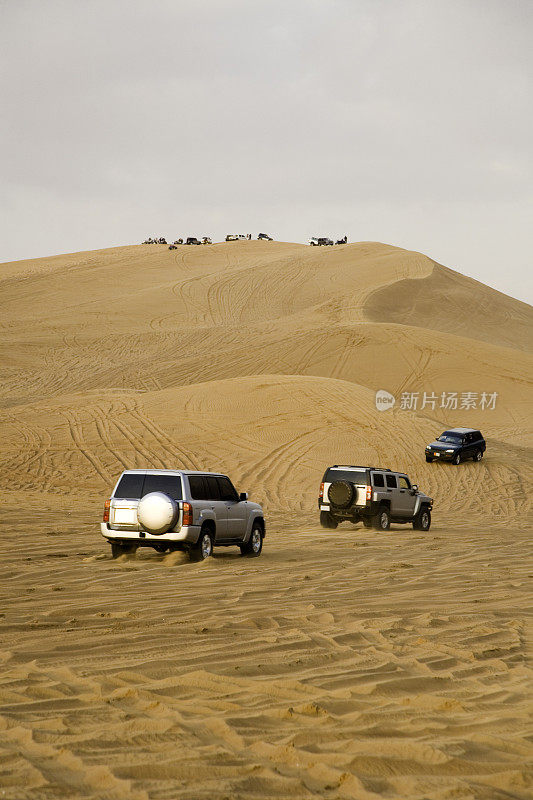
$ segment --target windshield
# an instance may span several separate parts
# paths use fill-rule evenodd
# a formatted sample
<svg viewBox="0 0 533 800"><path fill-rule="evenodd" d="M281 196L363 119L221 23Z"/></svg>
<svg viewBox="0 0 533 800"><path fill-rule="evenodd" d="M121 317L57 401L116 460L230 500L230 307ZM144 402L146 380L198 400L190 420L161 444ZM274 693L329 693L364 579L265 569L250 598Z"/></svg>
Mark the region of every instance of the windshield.
<svg viewBox="0 0 533 800"><path fill-rule="evenodd" d="M438 441L457 444L461 444L463 438L458 434L456 434L445 432L436 440Z"/></svg>

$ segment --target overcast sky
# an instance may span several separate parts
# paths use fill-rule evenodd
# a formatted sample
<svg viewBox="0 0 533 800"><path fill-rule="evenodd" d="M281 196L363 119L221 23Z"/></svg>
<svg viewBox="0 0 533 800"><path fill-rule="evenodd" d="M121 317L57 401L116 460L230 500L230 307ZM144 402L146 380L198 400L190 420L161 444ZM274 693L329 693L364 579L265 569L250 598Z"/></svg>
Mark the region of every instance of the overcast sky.
<svg viewBox="0 0 533 800"><path fill-rule="evenodd" d="M101 0L0 0L1 128L0 262L140 242L148 235L224 237L227 232L266 232L283 241L306 241L310 235L348 236L350 241L377 240L425 252L434 259L519 298L532 302L532 82L533 1L527 0Z"/></svg>

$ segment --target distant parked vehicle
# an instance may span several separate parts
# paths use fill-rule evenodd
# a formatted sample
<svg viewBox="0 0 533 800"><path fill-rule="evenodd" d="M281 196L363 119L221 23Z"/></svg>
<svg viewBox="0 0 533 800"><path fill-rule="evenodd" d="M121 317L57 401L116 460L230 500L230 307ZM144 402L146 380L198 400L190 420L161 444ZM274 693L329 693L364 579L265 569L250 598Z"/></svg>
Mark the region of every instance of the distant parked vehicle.
<svg viewBox="0 0 533 800"><path fill-rule="evenodd" d="M169 245L168 249L171 250L176 250L177 248L176 244L172 244L170 245Z"/></svg>
<svg viewBox="0 0 533 800"><path fill-rule="evenodd" d="M188 237L185 242L186 245L201 245L201 244L200 240L195 237Z"/></svg>
<svg viewBox="0 0 533 800"><path fill-rule="evenodd" d="M273 238L268 235L264 233L259 233L257 239L260 240L273 241Z"/></svg>
<svg viewBox="0 0 533 800"><path fill-rule="evenodd" d="M202 240L202 244L206 245L207 244L212 244L212 241L210 237L208 237L204 236Z"/></svg>
<svg viewBox="0 0 533 800"><path fill-rule="evenodd" d="M309 244L312 246L332 246L334 241L327 237L311 237L309 240Z"/></svg>
<svg viewBox="0 0 533 800"><path fill-rule="evenodd" d="M335 244L338 245L346 244L347 242L347 238L346 234L343 238L336 240Z"/></svg>
<svg viewBox="0 0 533 800"><path fill-rule="evenodd" d="M231 234L226 236L225 241L227 242L231 241L246 240L248 236L244 235L240 234L240 235L235 234Z"/></svg>
<svg viewBox="0 0 533 800"><path fill-rule="evenodd" d="M431 462L435 460L450 461L455 465L470 458L476 462L480 462L486 449L486 443L480 431L468 428L457 428L444 431L435 441L425 447L426 462Z"/></svg>

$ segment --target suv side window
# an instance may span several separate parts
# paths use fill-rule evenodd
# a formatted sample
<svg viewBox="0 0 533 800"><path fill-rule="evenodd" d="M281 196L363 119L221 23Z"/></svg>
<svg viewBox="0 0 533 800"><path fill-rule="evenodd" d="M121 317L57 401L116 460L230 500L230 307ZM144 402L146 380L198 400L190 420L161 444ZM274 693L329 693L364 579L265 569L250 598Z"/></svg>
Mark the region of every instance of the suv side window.
<svg viewBox="0 0 533 800"><path fill-rule="evenodd" d="M373 483L374 487L384 487L384 478L383 474L375 473L373 475Z"/></svg>
<svg viewBox="0 0 533 800"><path fill-rule="evenodd" d="M387 474L385 477L386 477L386 484L388 488L397 488L396 476Z"/></svg>
<svg viewBox="0 0 533 800"><path fill-rule="evenodd" d="M206 485L204 481L204 476L200 475L189 475L188 477L191 494L191 498L197 500L203 500L208 499L208 494Z"/></svg>
<svg viewBox="0 0 533 800"><path fill-rule="evenodd" d="M220 496L222 500L227 501L237 502L239 499L238 495L229 478L225 477L217 477L216 480L217 480L220 492Z"/></svg>
<svg viewBox="0 0 533 800"><path fill-rule="evenodd" d="M409 480L404 476L399 476L398 481L400 490L401 489L410 489L411 487Z"/></svg>
<svg viewBox="0 0 533 800"><path fill-rule="evenodd" d="M221 500L219 489L219 485L216 476L203 476L207 484L207 490L208 499L213 500Z"/></svg>

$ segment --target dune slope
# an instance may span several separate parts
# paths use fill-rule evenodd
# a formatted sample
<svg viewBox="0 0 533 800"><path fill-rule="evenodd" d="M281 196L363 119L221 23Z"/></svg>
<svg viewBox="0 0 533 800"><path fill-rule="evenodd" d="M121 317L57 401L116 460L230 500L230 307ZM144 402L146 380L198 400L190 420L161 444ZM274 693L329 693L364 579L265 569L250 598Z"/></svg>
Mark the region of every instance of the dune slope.
<svg viewBox="0 0 533 800"><path fill-rule="evenodd" d="M291 243L239 242L202 247L134 246L0 265L3 304L0 370L0 483L3 498L0 573L0 787L6 800L64 798L339 798L432 800L530 798L533 785L530 714L532 617L529 609L532 451L532 309L415 253L372 241L332 248L313 248ZM225 549L205 564L190 564L183 554L139 553L136 560L112 561L98 528L101 506L123 468L145 466L224 470L266 508L267 537L262 558L252 561ZM427 536L396 525L386 535L344 524L333 532L319 528L316 499L323 470L331 463L373 464L403 469L434 499L433 525ZM422 449L444 426L480 426L489 443L482 464L426 464ZM380 413L374 402L378 388L395 395L395 408ZM474 407L461 408L468 392Z"/></svg>

